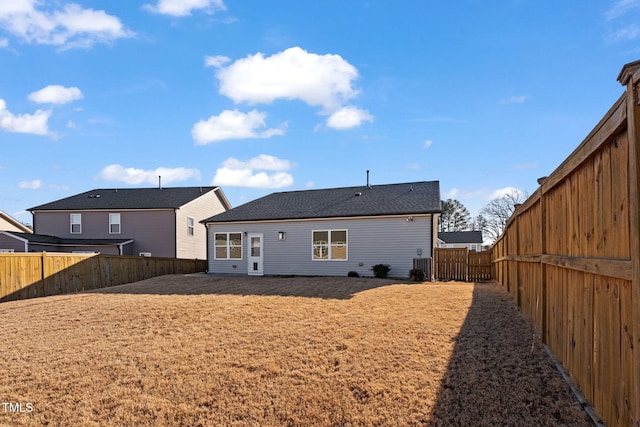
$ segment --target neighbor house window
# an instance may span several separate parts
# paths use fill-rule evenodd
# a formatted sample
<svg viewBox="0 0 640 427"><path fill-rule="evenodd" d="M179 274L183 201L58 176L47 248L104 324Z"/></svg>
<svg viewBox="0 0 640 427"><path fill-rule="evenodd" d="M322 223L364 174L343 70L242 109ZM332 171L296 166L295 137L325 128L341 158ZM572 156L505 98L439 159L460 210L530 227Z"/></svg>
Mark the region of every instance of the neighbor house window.
<svg viewBox="0 0 640 427"><path fill-rule="evenodd" d="M313 238L312 237L313 245L312 249L313 253L312 260L347 260L348 247L347 238L347 230L318 230L312 232Z"/></svg>
<svg viewBox="0 0 640 427"><path fill-rule="evenodd" d="M109 234L120 234L121 232L121 217L119 213L110 213L109 216Z"/></svg>
<svg viewBox="0 0 640 427"><path fill-rule="evenodd" d="M195 227L194 224L194 218L192 217L187 217L187 233L189 236L193 236L194 234Z"/></svg>
<svg viewBox="0 0 640 427"><path fill-rule="evenodd" d="M242 259L242 233L215 233L214 237L215 245L214 259Z"/></svg>
<svg viewBox="0 0 640 427"><path fill-rule="evenodd" d="M471 244L470 246L470 250L473 251L477 251L478 249L477 250L477 245L475 244Z"/></svg>
<svg viewBox="0 0 640 427"><path fill-rule="evenodd" d="M81 214L70 214L70 232L73 234L79 234L82 232L81 219Z"/></svg>

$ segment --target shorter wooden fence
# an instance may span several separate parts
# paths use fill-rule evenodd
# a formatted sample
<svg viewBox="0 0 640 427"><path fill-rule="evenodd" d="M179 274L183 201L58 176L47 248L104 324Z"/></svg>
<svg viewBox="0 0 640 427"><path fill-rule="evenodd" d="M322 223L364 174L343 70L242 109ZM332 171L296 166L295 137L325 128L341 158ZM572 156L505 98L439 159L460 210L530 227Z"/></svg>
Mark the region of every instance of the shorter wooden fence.
<svg viewBox="0 0 640 427"><path fill-rule="evenodd" d="M466 248L435 248L434 253L435 280L477 281L484 281L493 279L492 255L491 251L478 252L470 251Z"/></svg>
<svg viewBox="0 0 640 427"><path fill-rule="evenodd" d="M0 302L47 296L114 286L168 274L186 274L206 271L206 260L196 260L150 257L117 256L113 255L53 253L40 253L0 254Z"/></svg>

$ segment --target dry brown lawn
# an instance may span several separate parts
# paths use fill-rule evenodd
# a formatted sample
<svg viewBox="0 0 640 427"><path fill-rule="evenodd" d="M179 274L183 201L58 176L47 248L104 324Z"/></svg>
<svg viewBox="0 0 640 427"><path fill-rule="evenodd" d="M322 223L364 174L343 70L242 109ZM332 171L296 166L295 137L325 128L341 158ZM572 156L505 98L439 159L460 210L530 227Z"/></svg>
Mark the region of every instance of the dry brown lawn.
<svg viewBox="0 0 640 427"><path fill-rule="evenodd" d="M390 280L343 278L269 278L192 276L172 275L94 292L0 303L0 370L4 377L0 384L0 402L21 403L24 413L7 411L7 405L0 406L0 425L148 426L276 426L549 425L589 426L588 420L553 366L527 320L518 312L506 293L494 284L399 284Z"/></svg>

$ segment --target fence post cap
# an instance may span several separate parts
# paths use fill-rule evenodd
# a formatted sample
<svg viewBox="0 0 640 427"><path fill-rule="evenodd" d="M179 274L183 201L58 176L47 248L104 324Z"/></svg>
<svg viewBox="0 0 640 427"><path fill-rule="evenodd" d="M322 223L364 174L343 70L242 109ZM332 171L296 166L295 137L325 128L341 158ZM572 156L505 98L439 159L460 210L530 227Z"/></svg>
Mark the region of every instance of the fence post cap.
<svg viewBox="0 0 640 427"><path fill-rule="evenodd" d="M627 86L628 81L635 72L640 69L640 60L625 64L619 74L617 79L623 86Z"/></svg>

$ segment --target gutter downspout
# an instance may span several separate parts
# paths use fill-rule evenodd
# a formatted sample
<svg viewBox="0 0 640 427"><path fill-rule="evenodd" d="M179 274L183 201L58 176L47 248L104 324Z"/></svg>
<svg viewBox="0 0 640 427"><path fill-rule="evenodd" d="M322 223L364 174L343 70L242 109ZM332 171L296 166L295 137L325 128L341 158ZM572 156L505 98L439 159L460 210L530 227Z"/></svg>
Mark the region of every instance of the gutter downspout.
<svg viewBox="0 0 640 427"><path fill-rule="evenodd" d="M206 268L205 273L209 274L209 264L210 266L209 259L209 227L208 223L205 223L205 233L206 251L205 255L206 263L207 267Z"/></svg>
<svg viewBox="0 0 640 427"><path fill-rule="evenodd" d="M431 276L430 280L433 281L435 278L435 272L434 255L435 257L434 249L437 243L437 214L433 213L431 217L431 232L432 238L430 243L431 263Z"/></svg>

